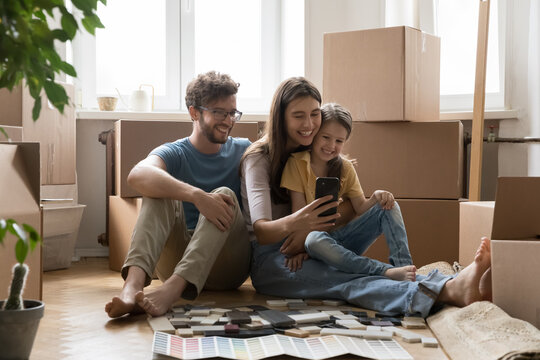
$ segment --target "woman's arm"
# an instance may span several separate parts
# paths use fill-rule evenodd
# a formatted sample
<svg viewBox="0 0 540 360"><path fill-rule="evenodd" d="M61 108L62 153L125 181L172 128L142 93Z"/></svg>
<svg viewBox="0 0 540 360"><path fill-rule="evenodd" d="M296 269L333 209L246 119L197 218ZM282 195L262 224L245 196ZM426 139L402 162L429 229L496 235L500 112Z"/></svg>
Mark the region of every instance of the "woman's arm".
<svg viewBox="0 0 540 360"><path fill-rule="evenodd" d="M272 205L269 176L269 164L267 158L263 155L255 154L247 156L244 162L242 172L244 178L251 219L256 237L260 244L269 244L279 242L294 232L299 231L325 230L332 226L332 225L325 222L339 218L338 214L325 217L317 217L320 213L332 207L337 206L337 202L332 202L317 209L314 209L326 201L331 200L331 195L317 200L290 215L283 216L276 218L282 214L272 214Z"/></svg>

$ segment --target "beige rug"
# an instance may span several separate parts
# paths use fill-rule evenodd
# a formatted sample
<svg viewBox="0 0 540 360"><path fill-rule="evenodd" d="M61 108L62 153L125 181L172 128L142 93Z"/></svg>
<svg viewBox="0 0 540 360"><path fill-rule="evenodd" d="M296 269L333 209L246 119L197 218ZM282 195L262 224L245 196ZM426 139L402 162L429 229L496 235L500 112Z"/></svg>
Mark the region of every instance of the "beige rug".
<svg viewBox="0 0 540 360"><path fill-rule="evenodd" d="M444 349L452 360L470 359L481 360L491 360L500 359L509 360L528 359L540 360L540 330L527 322L513 318L491 302L484 301L474 303L464 308L447 306L442 310L427 319L429 326L438 339Z"/></svg>

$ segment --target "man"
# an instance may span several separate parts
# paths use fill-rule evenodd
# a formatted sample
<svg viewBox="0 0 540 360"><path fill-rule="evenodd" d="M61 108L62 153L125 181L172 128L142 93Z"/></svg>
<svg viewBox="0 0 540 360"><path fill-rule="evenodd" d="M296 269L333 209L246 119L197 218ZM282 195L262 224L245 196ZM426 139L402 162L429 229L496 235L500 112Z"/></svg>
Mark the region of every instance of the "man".
<svg viewBox="0 0 540 360"><path fill-rule="evenodd" d="M236 109L236 94L239 86L229 76L212 71L198 76L187 86L186 103L193 125L191 136L158 147L132 169L128 177L128 184L144 196L141 211L133 232L131 246L121 273L125 281L122 292L105 305L105 310L112 318L143 310L153 316L163 315L180 297L192 300L199 294L203 287L216 290L238 288L248 276L251 250L246 229L238 200L240 196L239 161L246 148L250 145L249 140L229 137L229 133L242 114ZM154 269L163 284L155 290L143 291L144 287L150 284Z"/></svg>

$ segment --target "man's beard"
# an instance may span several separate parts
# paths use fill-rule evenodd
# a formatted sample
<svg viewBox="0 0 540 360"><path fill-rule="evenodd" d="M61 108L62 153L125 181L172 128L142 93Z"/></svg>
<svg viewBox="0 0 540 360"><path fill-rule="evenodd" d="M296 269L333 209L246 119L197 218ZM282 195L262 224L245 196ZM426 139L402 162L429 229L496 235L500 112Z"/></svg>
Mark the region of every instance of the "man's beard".
<svg viewBox="0 0 540 360"><path fill-rule="evenodd" d="M223 140L219 139L214 136L214 128L211 127L206 124L202 118L200 119L199 120L199 125L203 135L209 140L209 142L217 144L223 144L227 142L228 136L230 132L230 128L227 135Z"/></svg>

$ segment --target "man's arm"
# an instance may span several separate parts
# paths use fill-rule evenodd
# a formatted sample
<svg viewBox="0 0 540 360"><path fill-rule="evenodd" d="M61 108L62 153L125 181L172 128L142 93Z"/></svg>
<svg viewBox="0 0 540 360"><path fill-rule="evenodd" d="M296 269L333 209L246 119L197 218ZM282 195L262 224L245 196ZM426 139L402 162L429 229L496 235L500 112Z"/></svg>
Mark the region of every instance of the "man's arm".
<svg viewBox="0 0 540 360"><path fill-rule="evenodd" d="M234 202L230 196L223 194L207 193L199 188L178 180L168 173L164 162L158 155L150 155L138 163L131 171L127 179L128 185L142 194L143 196L155 198L168 198L177 200L190 202L194 204L200 212L205 217L222 231L228 229L233 219L234 214L232 209Z"/></svg>

